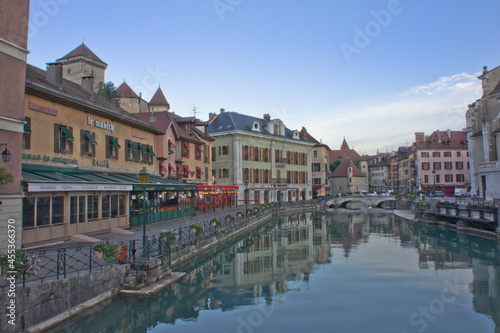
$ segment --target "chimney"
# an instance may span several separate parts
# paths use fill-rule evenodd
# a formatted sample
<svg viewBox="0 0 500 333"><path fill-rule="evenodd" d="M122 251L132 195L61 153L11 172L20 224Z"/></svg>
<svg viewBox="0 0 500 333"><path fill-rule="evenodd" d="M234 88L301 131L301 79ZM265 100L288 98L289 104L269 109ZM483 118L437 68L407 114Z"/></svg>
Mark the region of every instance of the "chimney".
<svg viewBox="0 0 500 333"><path fill-rule="evenodd" d="M271 120L270 115L268 114L264 114L263 116L264 120L269 121Z"/></svg>
<svg viewBox="0 0 500 333"><path fill-rule="evenodd" d="M55 62L51 63L47 63L47 69L46 67L48 79L53 83L60 86L62 83L62 64L58 62Z"/></svg>
<svg viewBox="0 0 500 333"><path fill-rule="evenodd" d="M225 109L223 108L220 109L220 114L224 113L225 111Z"/></svg>
<svg viewBox="0 0 500 333"><path fill-rule="evenodd" d="M141 111L141 104L142 96L142 92L139 92L138 104L138 108L137 110L139 114Z"/></svg>
<svg viewBox="0 0 500 333"><path fill-rule="evenodd" d="M94 76L83 76L81 79L81 89L85 91L92 95L94 95Z"/></svg>
<svg viewBox="0 0 500 333"><path fill-rule="evenodd" d="M209 113L209 122L212 122L217 116L218 115L214 112L215 113Z"/></svg>
<svg viewBox="0 0 500 333"><path fill-rule="evenodd" d="M418 143L422 142L424 141L424 137L425 133L423 132L415 132L415 142Z"/></svg>

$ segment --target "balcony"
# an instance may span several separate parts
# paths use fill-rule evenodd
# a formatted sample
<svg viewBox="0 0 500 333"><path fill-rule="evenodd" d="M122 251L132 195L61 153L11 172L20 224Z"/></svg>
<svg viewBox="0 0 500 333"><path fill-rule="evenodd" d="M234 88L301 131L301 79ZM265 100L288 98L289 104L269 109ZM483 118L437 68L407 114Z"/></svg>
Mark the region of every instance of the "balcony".
<svg viewBox="0 0 500 333"><path fill-rule="evenodd" d="M275 161L276 167L285 167L287 163L287 159L285 158L275 158Z"/></svg>
<svg viewBox="0 0 500 333"><path fill-rule="evenodd" d="M291 183L290 179L284 178L272 178L272 184L277 184L275 185L281 186L286 185Z"/></svg>

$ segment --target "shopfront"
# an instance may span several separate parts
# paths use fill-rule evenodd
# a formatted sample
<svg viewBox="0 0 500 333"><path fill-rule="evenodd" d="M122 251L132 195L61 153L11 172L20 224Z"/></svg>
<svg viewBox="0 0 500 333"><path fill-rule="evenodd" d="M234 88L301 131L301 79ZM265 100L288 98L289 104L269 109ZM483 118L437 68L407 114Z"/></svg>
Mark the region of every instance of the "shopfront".
<svg viewBox="0 0 500 333"><path fill-rule="evenodd" d="M215 210L219 208L225 209L227 207L231 208L232 207L237 206L238 198L238 192L239 186L235 185L197 185L196 207L198 211L206 212L208 210Z"/></svg>

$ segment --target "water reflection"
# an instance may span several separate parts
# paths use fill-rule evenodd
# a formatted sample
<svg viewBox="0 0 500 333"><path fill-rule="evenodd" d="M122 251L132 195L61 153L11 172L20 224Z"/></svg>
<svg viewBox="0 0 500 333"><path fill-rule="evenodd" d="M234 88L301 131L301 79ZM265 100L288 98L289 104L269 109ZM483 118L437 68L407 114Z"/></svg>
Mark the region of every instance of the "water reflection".
<svg viewBox="0 0 500 333"><path fill-rule="evenodd" d="M175 270L188 272L182 281L154 296L146 298L120 297L99 306L69 323L59 327L52 332L143 332L151 330L163 331L167 323L170 330L181 327L186 331L201 331L209 328L187 324L197 321L205 311L215 311L219 313L235 312L259 304L267 307L288 301L284 297L291 289L299 291L310 283L311 276L321 273L321 268L335 265L334 258L349 258L360 251L360 247L368 247L377 240L384 239L418 257L418 263L413 274L418 276L417 271L437 272L448 270L472 270L473 280L469 285L473 309L492 318L495 323L500 323L498 293L500 286L498 276L499 247L495 241L425 225L402 222L390 212L379 210L367 210L355 211L338 209L292 215L278 218L230 243L215 249L198 260ZM397 333L406 328L407 318L418 304L403 311L407 315L399 321ZM228 326L228 331L234 331L234 327ZM221 329L216 322L214 328ZM359 296L349 295L353 299Z"/></svg>

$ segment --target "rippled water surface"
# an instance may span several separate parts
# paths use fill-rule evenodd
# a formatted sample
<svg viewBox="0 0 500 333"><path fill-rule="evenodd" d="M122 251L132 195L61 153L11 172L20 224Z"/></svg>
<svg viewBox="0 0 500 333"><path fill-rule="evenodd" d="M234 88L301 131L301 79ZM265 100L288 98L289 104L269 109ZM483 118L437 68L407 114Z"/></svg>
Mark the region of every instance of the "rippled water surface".
<svg viewBox="0 0 500 333"><path fill-rule="evenodd" d="M188 273L183 280L150 297L117 297L56 328L52 332L316 332L500 332L499 299L500 288L499 249L497 241L430 226L407 223L394 218L391 212L380 210L361 211L329 210L324 212L306 213L278 218L191 263L174 269Z"/></svg>

